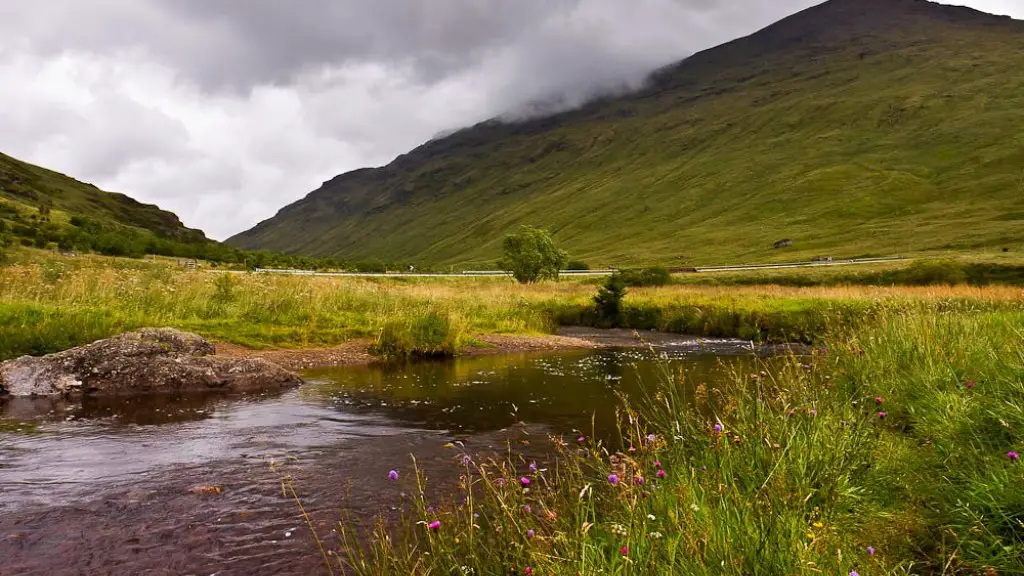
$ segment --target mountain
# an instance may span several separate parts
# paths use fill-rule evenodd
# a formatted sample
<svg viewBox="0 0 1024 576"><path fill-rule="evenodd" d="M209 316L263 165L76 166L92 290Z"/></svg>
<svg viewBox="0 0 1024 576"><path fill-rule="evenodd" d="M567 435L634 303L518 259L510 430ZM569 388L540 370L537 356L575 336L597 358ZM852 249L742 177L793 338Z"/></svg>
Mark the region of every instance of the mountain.
<svg viewBox="0 0 1024 576"><path fill-rule="evenodd" d="M833 0L794 15L752 35L700 53L653 74L642 91L593 102L577 110L518 123L490 121L429 142L381 168L363 169L338 176L270 219L227 241L234 246L308 254L441 264L489 262L499 255L502 236L520 224L546 226L572 255L598 265L779 261L821 255L844 257L960 250L1024 249L1024 67L1024 22L921 0ZM790 239L793 247L773 249L774 242Z"/></svg>
<svg viewBox="0 0 1024 576"><path fill-rule="evenodd" d="M26 206L35 209L45 207L62 212L69 217L87 218L104 227L139 229L147 231L160 238L188 243L208 242L202 231L186 228L175 214L161 209L156 206L141 203L123 194L106 192L90 184L81 182L69 177L16 159L0 153L0 201L5 201L12 206Z"/></svg>

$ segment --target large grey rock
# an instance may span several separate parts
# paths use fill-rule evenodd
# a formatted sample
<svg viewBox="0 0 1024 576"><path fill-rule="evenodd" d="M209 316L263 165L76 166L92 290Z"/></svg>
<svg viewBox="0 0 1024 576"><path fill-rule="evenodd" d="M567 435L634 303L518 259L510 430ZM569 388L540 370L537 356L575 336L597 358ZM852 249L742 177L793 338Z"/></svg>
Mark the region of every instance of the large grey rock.
<svg viewBox="0 0 1024 576"><path fill-rule="evenodd" d="M213 390L244 391L277 389L301 384L302 380L297 374L263 359L232 359L213 357L214 346L199 336L172 329L144 329L44 357L24 357L0 364L0 392L16 396L53 396L79 392L89 394L127 394L145 392L171 392Z"/></svg>

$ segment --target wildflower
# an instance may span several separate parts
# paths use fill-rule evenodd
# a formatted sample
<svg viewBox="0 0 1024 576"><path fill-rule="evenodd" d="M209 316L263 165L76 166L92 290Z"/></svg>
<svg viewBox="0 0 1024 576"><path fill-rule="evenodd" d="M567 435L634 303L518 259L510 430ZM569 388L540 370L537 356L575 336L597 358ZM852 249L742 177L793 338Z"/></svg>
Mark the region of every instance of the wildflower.
<svg viewBox="0 0 1024 576"><path fill-rule="evenodd" d="M536 473L538 469L537 465L535 462L531 462L530 466L529 464L529 469L531 473Z"/></svg>
<svg viewBox="0 0 1024 576"><path fill-rule="evenodd" d="M666 478L667 474L664 470L658 470L657 475L658 479L662 479Z"/></svg>
<svg viewBox="0 0 1024 576"><path fill-rule="evenodd" d="M639 475L634 478L634 483L637 485L641 485L639 486L645 485L645 478L641 475Z"/></svg>
<svg viewBox="0 0 1024 576"><path fill-rule="evenodd" d="M535 537L535 532L533 529L529 529L526 534L528 538L532 538L531 539Z"/></svg>
<svg viewBox="0 0 1024 576"><path fill-rule="evenodd" d="M527 477L526 478L525 476L520 479L520 483L525 487L530 485L531 484L531 480Z"/></svg>
<svg viewBox="0 0 1024 576"><path fill-rule="evenodd" d="M612 474L608 476L608 482L612 485L616 485L619 483L619 479L617 475L616 474Z"/></svg>
<svg viewBox="0 0 1024 576"><path fill-rule="evenodd" d="M663 534L657 531L648 534L648 537L655 540L663 538Z"/></svg>
<svg viewBox="0 0 1024 576"><path fill-rule="evenodd" d="M816 409L810 409L809 412L810 415L815 416L818 414L818 410Z"/></svg>
<svg viewBox="0 0 1024 576"><path fill-rule="evenodd" d="M496 485L500 487L504 487L507 483L506 479L502 477L495 480Z"/></svg>
<svg viewBox="0 0 1024 576"><path fill-rule="evenodd" d="M647 436L647 439L648 443L655 443L657 439L656 435L652 433Z"/></svg>
<svg viewBox="0 0 1024 576"><path fill-rule="evenodd" d="M524 570L524 575L527 576L533 576L534 573L530 567L526 567Z"/></svg>
<svg viewBox="0 0 1024 576"><path fill-rule="evenodd" d="M718 423L716 423L713 428L716 433L721 433L724 429L722 425Z"/></svg>
<svg viewBox="0 0 1024 576"><path fill-rule="evenodd" d="M633 453L637 452L635 447L631 445L628 449L628 452Z"/></svg>
<svg viewBox="0 0 1024 576"><path fill-rule="evenodd" d="M626 537L628 534L626 527L620 524L612 524L612 531L613 533L622 537Z"/></svg>
<svg viewBox="0 0 1024 576"><path fill-rule="evenodd" d="M463 466L468 466L471 464L472 460L470 456L468 455L464 455L462 459L462 462Z"/></svg>
<svg viewBox="0 0 1024 576"><path fill-rule="evenodd" d="M1012 461L1014 462L1019 461L1020 457L1018 453L1014 451L1011 451L1007 453L1007 457Z"/></svg>
<svg viewBox="0 0 1024 576"><path fill-rule="evenodd" d="M652 514L650 514L647 516L649 520L654 521L656 520L656 516Z"/></svg>
<svg viewBox="0 0 1024 576"><path fill-rule="evenodd" d="M869 555L872 556L875 554L876 550L874 547L870 546L868 546L867 549L866 549Z"/></svg>
<svg viewBox="0 0 1024 576"><path fill-rule="evenodd" d="M859 573L855 571L851 571L849 575L850 576L859 576Z"/></svg>
<svg viewBox="0 0 1024 576"><path fill-rule="evenodd" d="M428 525L428 529L434 531L438 530L441 526L441 522L436 520L435 520Z"/></svg>
<svg viewBox="0 0 1024 576"><path fill-rule="evenodd" d="M654 466L659 469L662 468L662 464L660 460L656 460L654 463Z"/></svg>
<svg viewBox="0 0 1024 576"><path fill-rule="evenodd" d="M577 440L578 443L582 443L585 442L585 438L584 436L580 436Z"/></svg>
<svg viewBox="0 0 1024 576"><path fill-rule="evenodd" d="M620 554L623 556L628 556L629 552L629 546L625 545L620 548Z"/></svg>
<svg viewBox="0 0 1024 576"><path fill-rule="evenodd" d="M880 411L878 414L879 419L885 419L887 416L887 412L883 411Z"/></svg>
<svg viewBox="0 0 1024 576"><path fill-rule="evenodd" d="M972 381L968 381L966 384L967 389L971 389L975 387L976 385L976 383Z"/></svg>
<svg viewBox="0 0 1024 576"><path fill-rule="evenodd" d="M874 398L876 404L880 405L884 403L884 398L881 396L876 396L875 399Z"/></svg>
<svg viewBox="0 0 1024 576"><path fill-rule="evenodd" d="M526 514L528 514L532 513L532 509L531 505L527 504L528 505L524 505L523 509Z"/></svg>
<svg viewBox="0 0 1024 576"><path fill-rule="evenodd" d="M397 481L399 477L399 473L395 470L391 470L388 475L388 478L392 481Z"/></svg>

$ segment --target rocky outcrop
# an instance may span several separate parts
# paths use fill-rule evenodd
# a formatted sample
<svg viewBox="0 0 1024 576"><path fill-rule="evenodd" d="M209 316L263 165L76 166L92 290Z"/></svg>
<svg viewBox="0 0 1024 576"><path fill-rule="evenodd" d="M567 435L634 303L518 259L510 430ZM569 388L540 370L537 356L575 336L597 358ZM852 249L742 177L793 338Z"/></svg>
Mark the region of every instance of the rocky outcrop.
<svg viewBox="0 0 1024 576"><path fill-rule="evenodd" d="M24 357L0 364L0 393L15 396L50 396L76 393L91 394L122 394L219 390L234 391L272 390L302 384L299 375L263 359L230 359L213 356L215 349L213 345L199 336L172 329L144 329L44 357Z"/></svg>

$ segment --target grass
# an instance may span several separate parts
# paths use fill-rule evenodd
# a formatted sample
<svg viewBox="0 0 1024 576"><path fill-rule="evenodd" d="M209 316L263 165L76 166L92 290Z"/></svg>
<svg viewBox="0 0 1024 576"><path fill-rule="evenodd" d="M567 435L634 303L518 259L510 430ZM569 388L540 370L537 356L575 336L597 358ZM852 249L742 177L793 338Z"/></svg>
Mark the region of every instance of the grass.
<svg viewBox="0 0 1024 576"><path fill-rule="evenodd" d="M505 279L370 279L276 276L185 271L166 264L88 256L73 258L56 257L24 261L0 269L0 358L53 352L143 326L169 326L198 333L209 338L258 348L328 346L356 338L376 340L383 355L452 354L478 334L548 334L561 325L601 326L592 301L596 285L573 281L522 286ZM733 337L773 342L817 342L834 327L860 325L891 314L916 312L1013 311L1024 309L1020 288L996 285L990 286L883 287L879 286L671 286L630 290L622 307L623 327L645 330L654 329L691 335Z"/></svg>
<svg viewBox="0 0 1024 576"><path fill-rule="evenodd" d="M584 438L556 438L557 456L551 469L536 469L514 456L480 463L452 456L463 477L461 492L440 501L430 500L423 479L403 522L361 535L341 524L340 555L330 561L341 573L362 575L495 574L684 574L688 575L873 574L1021 574L1024 563L1024 463L1013 461L1009 453L1024 451L1024 316L1021 312L891 312L861 331L833 330L813 358L766 365L760 373L738 374L714 388L686 385L682 376L669 372L622 413L622 443L607 446Z"/></svg>
<svg viewBox="0 0 1024 576"><path fill-rule="evenodd" d="M969 253L991 258L1024 252L1024 197L1021 179L1024 151L1019 139L1024 80L1010 71L1024 68L1024 24L951 7L907 0L863 2L836 1L756 35L700 54L667 69L640 93L600 101L576 111L517 124L485 123L425 144L386 167L342 175L273 219L229 241L242 247L357 258L375 257L422 264L488 266L500 257L502 236L521 224L548 227L561 247L593 266L690 265L796 261L821 256L845 257ZM775 250L772 244L788 237L793 247Z"/></svg>

